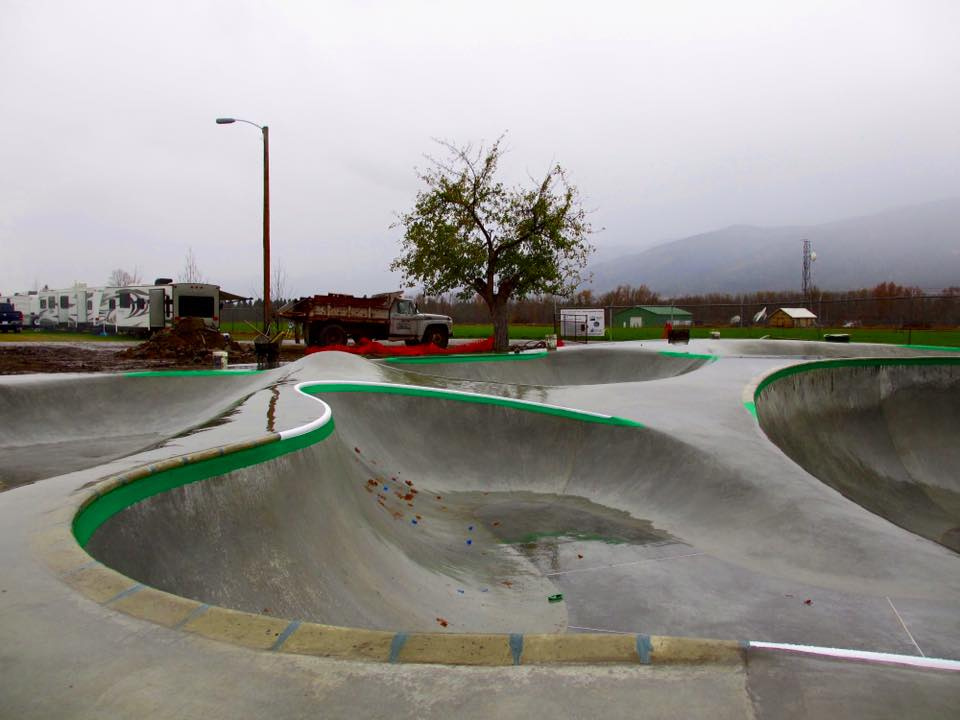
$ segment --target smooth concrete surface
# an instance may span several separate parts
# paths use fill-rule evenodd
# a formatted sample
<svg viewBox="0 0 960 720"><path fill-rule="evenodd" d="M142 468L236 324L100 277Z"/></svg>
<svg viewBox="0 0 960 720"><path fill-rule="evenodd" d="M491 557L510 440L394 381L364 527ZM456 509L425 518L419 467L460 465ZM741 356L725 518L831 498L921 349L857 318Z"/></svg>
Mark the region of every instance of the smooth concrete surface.
<svg viewBox="0 0 960 720"><path fill-rule="evenodd" d="M757 398L758 419L766 434L786 453L809 472L861 505L901 526L960 552L960 389L960 357L955 365L814 365L810 371L794 373L765 387Z"/></svg>
<svg viewBox="0 0 960 720"><path fill-rule="evenodd" d="M333 408L336 432L318 445L149 499L113 517L89 549L133 578L192 597L183 610L208 602L259 613L263 637L231 646L163 623L183 611L174 603L153 603L154 622L123 614L124 584L79 592L66 574L78 548L50 546L50 526L69 527L70 510L97 480L172 456L283 430L315 419L318 405L292 388L297 381L341 379L457 386L455 381L331 352L259 375L201 378L96 378L87 401L102 407L123 390L122 419L165 406L167 419L149 428L167 439L119 459L105 440L81 469L0 493L0 696L2 717L251 717L378 716L405 717L555 716L664 717L954 717L960 704L958 673L829 660L752 649L736 665L593 665L479 668L379 664L270 652L276 637L294 617L380 629L445 631L435 618L444 617L450 631L650 633L826 645L947 658L959 657L960 556L853 503L781 452L742 405L744 386L815 351L777 353L780 343L709 342L683 349L718 358L680 376L592 385L513 386L494 377L464 381L460 387L630 418L644 428L607 427L493 406L396 395L333 393L321 397ZM0 392L17 385L19 437L45 447L57 438L40 430L53 410L30 411L49 395L48 380L0 382ZM369 482L410 482L419 490L412 508L394 494L366 492ZM634 342L615 349L645 358L676 347ZM577 362L601 363L600 346L562 350ZM922 354L877 346L874 355ZM65 424L56 427L73 442L84 438ZM545 593L563 592L563 603L547 603Z"/></svg>
<svg viewBox="0 0 960 720"><path fill-rule="evenodd" d="M655 380L684 374L695 370L713 358L708 355L691 355L682 349L640 354L630 348L604 343L589 347L589 355L567 352L534 353L488 359L482 357L463 359L452 357L395 358L381 361L384 365L425 375L460 380L492 382L514 385L558 386L573 385L590 385Z"/></svg>
<svg viewBox="0 0 960 720"><path fill-rule="evenodd" d="M179 376L175 386L149 373L146 377L64 374L47 376L23 375L4 378L0 385L0 405L3 415L3 430L0 434L0 490L21 484L91 466L147 448L177 434L191 432L196 426L222 415L249 395L260 381L249 375L227 373L221 377Z"/></svg>

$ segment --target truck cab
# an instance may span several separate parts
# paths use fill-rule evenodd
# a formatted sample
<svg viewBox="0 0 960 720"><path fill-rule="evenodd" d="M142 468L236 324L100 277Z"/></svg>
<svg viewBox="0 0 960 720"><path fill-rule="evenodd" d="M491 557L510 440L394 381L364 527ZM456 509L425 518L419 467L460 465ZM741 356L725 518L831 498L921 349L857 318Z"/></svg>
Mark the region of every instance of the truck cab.
<svg viewBox="0 0 960 720"><path fill-rule="evenodd" d="M448 316L420 313L416 304L413 300L404 298L397 298L393 303L390 310L390 339L404 339L410 346L421 342L434 344L446 348L451 333L452 319Z"/></svg>

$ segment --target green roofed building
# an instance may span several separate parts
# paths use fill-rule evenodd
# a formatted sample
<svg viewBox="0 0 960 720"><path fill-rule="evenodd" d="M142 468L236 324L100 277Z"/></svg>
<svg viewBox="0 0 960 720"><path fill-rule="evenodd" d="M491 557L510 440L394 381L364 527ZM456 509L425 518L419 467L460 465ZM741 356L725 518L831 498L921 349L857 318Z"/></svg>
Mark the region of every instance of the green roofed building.
<svg viewBox="0 0 960 720"><path fill-rule="evenodd" d="M614 311L612 327L637 327L663 326L670 322L673 326L691 326L694 318L690 312L676 307L668 306L638 306Z"/></svg>

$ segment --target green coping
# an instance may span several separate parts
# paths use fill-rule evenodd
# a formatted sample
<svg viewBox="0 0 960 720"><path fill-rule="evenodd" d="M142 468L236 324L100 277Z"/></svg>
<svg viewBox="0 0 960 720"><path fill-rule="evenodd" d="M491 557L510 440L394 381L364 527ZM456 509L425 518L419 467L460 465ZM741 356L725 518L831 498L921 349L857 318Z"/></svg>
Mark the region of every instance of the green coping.
<svg viewBox="0 0 960 720"><path fill-rule="evenodd" d="M905 344L901 347L912 349L933 351L952 352L960 352L960 347L946 346L911 344Z"/></svg>
<svg viewBox="0 0 960 720"><path fill-rule="evenodd" d="M183 465L151 474L112 489L95 499L79 512L73 523L73 532L80 545L85 547L95 530L113 515L149 497L195 482L228 473L232 471L273 459L282 455L302 449L326 438L333 432L334 425L332 417L329 422L318 428L302 435L283 440L278 435L270 436L261 444L231 452L229 447L224 448L222 455L190 462L186 456Z"/></svg>
<svg viewBox="0 0 960 720"><path fill-rule="evenodd" d="M700 359L711 361L717 361L717 356L710 354L703 354L674 351L659 351L659 354L663 356L683 358Z"/></svg>
<svg viewBox="0 0 960 720"><path fill-rule="evenodd" d="M180 370L158 371L137 371L124 373L124 377L177 377L200 376L206 377L213 376L236 376L257 374L263 371L252 369L239 369L235 370L227 369L225 370Z"/></svg>
<svg viewBox="0 0 960 720"><path fill-rule="evenodd" d="M347 383L321 383L302 386L302 391L311 395L318 395L331 392L359 392L400 395L457 401L467 403L493 405L517 410L554 416L584 422L606 425L640 428L644 427L640 422L614 416L598 415L576 410L520 401L502 397L456 393L438 389L418 387L408 387L385 384L381 385L370 385Z"/></svg>
<svg viewBox="0 0 960 720"><path fill-rule="evenodd" d="M332 418L324 425L305 434L282 440L279 435L266 436L261 444L251 446L246 444L233 451L230 446L222 448L220 455L192 460L185 455L180 466L151 473L114 488L97 497L79 512L73 521L73 532L80 545L84 548L98 527L115 514L149 497L195 482L222 475L246 467L271 460L288 453L300 450L323 440L333 433L334 423ZM335 392L359 392L402 395L492 405L598 424L640 428L642 424L624 418L593 415L585 412L522 402L505 398L456 393L435 389L347 383L321 383L302 386L303 392L312 395Z"/></svg>
<svg viewBox="0 0 960 720"><path fill-rule="evenodd" d="M404 357L406 356L384 358L384 362L391 364L426 364L449 363L482 362L519 361L541 359L548 355L547 351L531 353L512 353L508 354L500 353L465 354Z"/></svg>
<svg viewBox="0 0 960 720"><path fill-rule="evenodd" d="M772 383L790 376L805 372L834 368L849 367L855 368L868 367L925 366L952 365L960 365L960 358L952 357L909 357L907 358L853 358L825 360L799 364L786 367L772 373L761 380L754 392L754 404L758 398L761 392ZM752 412L756 415L755 406Z"/></svg>

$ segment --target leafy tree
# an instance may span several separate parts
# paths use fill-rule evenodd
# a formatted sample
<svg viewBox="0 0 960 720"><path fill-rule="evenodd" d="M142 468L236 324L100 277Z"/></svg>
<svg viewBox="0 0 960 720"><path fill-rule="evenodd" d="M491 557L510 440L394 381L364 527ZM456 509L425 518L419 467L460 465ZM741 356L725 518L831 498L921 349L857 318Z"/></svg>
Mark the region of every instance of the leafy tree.
<svg viewBox="0 0 960 720"><path fill-rule="evenodd" d="M577 191L560 165L555 165L532 187L509 187L496 178L497 165L503 154L502 135L489 149L440 143L448 152L446 160L429 159L432 167L418 174L426 187L418 192L413 210L400 216L395 226L404 227L401 255L392 262L391 269L401 271L407 287L421 282L427 295L434 296L453 291L463 300L478 294L488 308L494 327L495 350L503 351L509 348L508 323L508 303L511 297L523 298L531 294L569 295L581 283L581 273L592 247L587 240L592 231Z"/></svg>

